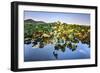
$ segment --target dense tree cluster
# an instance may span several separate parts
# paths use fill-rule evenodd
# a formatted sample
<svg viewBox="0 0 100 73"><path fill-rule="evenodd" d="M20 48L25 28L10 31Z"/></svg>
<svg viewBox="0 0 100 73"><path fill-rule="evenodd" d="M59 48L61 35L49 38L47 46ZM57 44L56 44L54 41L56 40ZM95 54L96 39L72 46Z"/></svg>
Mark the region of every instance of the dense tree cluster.
<svg viewBox="0 0 100 73"><path fill-rule="evenodd" d="M61 49L64 53L66 45L69 49L70 48L72 51L76 50L77 46L77 42L78 44L79 42L80 41L85 44L89 45L90 48L90 26L88 25L89 26L83 25L73 24L61 23L59 20L58 22L50 23L33 23L29 22L24 24L24 36L25 42L27 39L31 39L32 42L33 40L33 44L39 42L40 46L39 46L41 49L44 45L48 44L52 43L50 44L55 44L55 49L57 50Z"/></svg>

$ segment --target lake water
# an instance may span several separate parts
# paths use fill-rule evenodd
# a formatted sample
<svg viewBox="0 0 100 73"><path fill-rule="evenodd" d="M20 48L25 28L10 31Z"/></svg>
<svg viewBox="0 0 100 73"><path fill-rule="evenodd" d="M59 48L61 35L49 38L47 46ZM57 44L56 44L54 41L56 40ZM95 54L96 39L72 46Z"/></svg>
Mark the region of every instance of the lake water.
<svg viewBox="0 0 100 73"><path fill-rule="evenodd" d="M90 49L87 44L83 44L80 42L79 41L77 49L75 51L71 51L70 49L66 47L65 51L63 52L60 50L55 50L54 45L50 44L48 44L42 48L32 48L32 44L24 44L24 61L27 62L36 61L40 61L55 60L67 60L82 59L89 59L90 57Z"/></svg>

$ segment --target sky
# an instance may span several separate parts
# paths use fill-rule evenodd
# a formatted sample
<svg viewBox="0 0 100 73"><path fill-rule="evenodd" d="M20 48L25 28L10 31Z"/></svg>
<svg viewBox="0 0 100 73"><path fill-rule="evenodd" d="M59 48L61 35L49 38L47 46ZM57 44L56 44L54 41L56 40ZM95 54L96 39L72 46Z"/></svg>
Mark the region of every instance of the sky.
<svg viewBox="0 0 100 73"><path fill-rule="evenodd" d="M67 13L61 12L44 12L40 11L42 12L38 11L24 11L24 20L28 19L32 19L38 21L40 21L49 22L47 23L52 22L57 22L58 21L71 24L79 24L86 25L90 25L90 14L85 13L87 14L83 13L69 13L65 12Z"/></svg>

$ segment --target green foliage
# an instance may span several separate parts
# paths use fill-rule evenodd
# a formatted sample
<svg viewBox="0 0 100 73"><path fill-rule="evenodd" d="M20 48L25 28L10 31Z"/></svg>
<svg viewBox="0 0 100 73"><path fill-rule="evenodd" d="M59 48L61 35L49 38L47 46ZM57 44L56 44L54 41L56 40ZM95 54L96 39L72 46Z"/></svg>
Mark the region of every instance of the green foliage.
<svg viewBox="0 0 100 73"><path fill-rule="evenodd" d="M89 45L90 47L90 26L80 25L75 24L71 24L61 23L59 20L58 22L52 23L39 23L41 22L37 23L39 22L33 23L28 22L26 23L25 21L24 26L24 38L32 38L30 39L35 40L39 38L43 39L42 40L42 43L41 41L42 45L39 47L43 47L43 44L48 44L50 43L55 44L55 49L57 50L61 49L62 53L63 51L64 53L66 46L73 51L75 51L77 47L77 42L78 44L80 40L82 43L85 43Z"/></svg>

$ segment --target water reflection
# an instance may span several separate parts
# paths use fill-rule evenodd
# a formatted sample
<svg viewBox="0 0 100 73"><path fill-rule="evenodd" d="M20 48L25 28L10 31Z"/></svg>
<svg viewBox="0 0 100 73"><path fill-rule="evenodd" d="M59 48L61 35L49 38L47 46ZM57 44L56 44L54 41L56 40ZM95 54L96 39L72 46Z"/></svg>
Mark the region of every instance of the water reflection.
<svg viewBox="0 0 100 73"><path fill-rule="evenodd" d="M75 44L76 43L72 43L69 41L65 42L67 43L61 44L54 44L56 45L52 44L45 44L45 43L41 41L40 43L40 41L36 42L38 40L35 40L35 41L29 44L25 44L24 48L25 46L25 50L24 57L25 55L24 60L27 61L42 61L49 60L53 60L58 59L56 60L71 59L85 59L90 58L90 50L89 45L85 44L83 44L80 40L79 43Z"/></svg>
<svg viewBox="0 0 100 73"><path fill-rule="evenodd" d="M53 54L56 59L58 58L58 54L56 49L54 52L53 50Z"/></svg>

